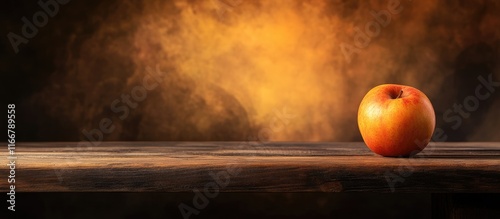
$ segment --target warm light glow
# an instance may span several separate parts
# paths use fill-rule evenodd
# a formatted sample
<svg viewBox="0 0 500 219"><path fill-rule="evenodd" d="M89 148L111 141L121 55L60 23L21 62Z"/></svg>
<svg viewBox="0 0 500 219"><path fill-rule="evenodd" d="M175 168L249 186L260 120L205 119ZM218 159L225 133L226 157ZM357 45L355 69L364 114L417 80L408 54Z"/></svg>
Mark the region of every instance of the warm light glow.
<svg viewBox="0 0 500 219"><path fill-rule="evenodd" d="M398 83L416 87L428 94L431 100L445 100L454 94L452 90L441 91L451 73L444 65L453 65L453 60L440 61L440 54L451 53L458 55L464 46L476 43L468 34L442 36L453 26L462 25L460 12L448 9L445 16L456 20L445 21L449 25L429 25L430 19L437 14L438 7L449 7L436 1L401 1L402 12L392 16L389 25L381 28L378 36L372 38L368 46L362 49L348 62L340 48L341 43L355 45L355 26L364 30L367 23L374 20L369 11L387 10L387 1L348 1L344 2L316 1L256 1L244 0L232 6L214 0L204 1L179 1L172 2L157 1L123 4L111 11L109 16L83 45L65 60L61 71L68 72L69 77L60 79L70 91L61 92L54 87L45 90L43 95L58 93L60 100L46 100L55 106L60 101L71 102L79 89L91 92L85 95L82 103L87 112L66 111L62 112L76 122L85 121L84 127L96 127L99 118L108 111L109 104L121 94L130 90L145 74L145 67L158 65L170 76L153 92L149 93L147 98L131 115L136 119L116 120L118 131L109 135L107 140L120 139L128 132L122 128L128 125L136 126L138 134L131 139L148 139L161 138L187 140L213 140L231 136L243 140L269 125L276 112L288 108L295 116L285 128L272 134L271 140L301 141L360 140L356 124L356 110L364 94L374 86L384 83ZM477 28L492 40L499 31L483 25ZM449 107L453 102L439 101L434 103L437 110ZM107 61L121 63L110 66L103 66ZM494 22L495 18L486 16L484 22ZM101 84L95 84L92 80L100 80ZM76 46L70 42L69 48Z"/></svg>

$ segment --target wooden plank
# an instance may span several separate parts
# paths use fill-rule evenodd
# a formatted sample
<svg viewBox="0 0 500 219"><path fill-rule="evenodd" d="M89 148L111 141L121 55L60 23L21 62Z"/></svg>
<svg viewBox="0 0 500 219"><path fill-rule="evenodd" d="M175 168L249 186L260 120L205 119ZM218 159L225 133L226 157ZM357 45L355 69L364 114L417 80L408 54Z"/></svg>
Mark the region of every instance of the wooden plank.
<svg viewBox="0 0 500 219"><path fill-rule="evenodd" d="M272 143L263 145L253 142L104 142L92 147L79 147L76 142L45 142L43 143L19 143L16 147L16 191L159 191L174 192L200 190L211 187L223 192L336 192L353 191L398 192L500 192L500 143L433 143L415 158L389 158L378 156L369 151L363 143L356 142L342 143L304 143L288 142ZM1 180L0 187L4 192L7 188L7 180ZM2 156L1 163L7 163L6 156ZM221 180L214 179L218 173Z"/></svg>

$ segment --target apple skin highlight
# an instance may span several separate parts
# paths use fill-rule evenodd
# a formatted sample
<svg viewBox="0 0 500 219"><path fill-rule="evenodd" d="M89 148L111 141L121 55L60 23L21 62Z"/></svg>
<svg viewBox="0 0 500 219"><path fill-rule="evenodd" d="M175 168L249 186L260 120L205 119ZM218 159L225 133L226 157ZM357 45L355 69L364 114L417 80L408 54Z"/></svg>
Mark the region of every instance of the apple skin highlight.
<svg viewBox="0 0 500 219"><path fill-rule="evenodd" d="M426 95L418 89L409 86L393 84L384 84L372 88L365 96L361 102L358 111L358 126L364 141L370 150L380 155L390 157L405 157L414 155L423 150L429 143L434 131L435 125L435 113L432 104Z"/></svg>

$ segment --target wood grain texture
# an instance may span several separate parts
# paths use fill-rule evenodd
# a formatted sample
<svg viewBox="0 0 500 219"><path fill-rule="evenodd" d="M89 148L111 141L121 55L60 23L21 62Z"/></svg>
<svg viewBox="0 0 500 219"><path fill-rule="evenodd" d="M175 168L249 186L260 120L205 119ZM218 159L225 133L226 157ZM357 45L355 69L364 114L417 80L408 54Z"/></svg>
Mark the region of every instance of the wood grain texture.
<svg viewBox="0 0 500 219"><path fill-rule="evenodd" d="M76 142L45 143L18 143L16 147L16 192L76 191L153 191L174 192L199 190L216 192L214 188L222 192L348 192L352 191L401 192L500 192L500 143L433 143L415 157L411 158L386 158L374 154L361 142L343 143L297 143L291 142L260 144L253 142L104 142L92 147L79 146ZM0 187L3 191L7 191L7 180L1 180ZM212 175L220 174L222 180L216 181ZM8 163L6 156L1 156L1 163ZM8 176L7 170L3 169L4 177Z"/></svg>

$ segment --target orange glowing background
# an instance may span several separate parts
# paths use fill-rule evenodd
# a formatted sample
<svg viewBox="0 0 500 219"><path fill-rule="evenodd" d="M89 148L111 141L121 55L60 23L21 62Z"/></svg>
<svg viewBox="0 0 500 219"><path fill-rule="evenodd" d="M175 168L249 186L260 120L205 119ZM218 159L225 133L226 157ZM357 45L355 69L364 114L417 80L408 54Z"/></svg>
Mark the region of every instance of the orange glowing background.
<svg viewBox="0 0 500 219"><path fill-rule="evenodd" d="M124 1L102 3L68 34L54 61L54 70L45 85L23 103L28 107L38 109L39 117L32 125L38 128L48 123L40 117L58 120L57 124L45 130L37 128L36 135L54 139L63 133L70 138L85 139L81 131L98 128L101 118L111 118L116 128L113 132L105 135L104 140L245 140L259 137L273 141L361 141L356 120L357 108L362 98L370 88L382 83L399 83L416 87L428 95L436 110L438 126L448 132L451 140L477 140L499 141L500 137L497 133L500 122L498 114L500 91L495 93L464 121L460 130L452 130L442 114L467 96L468 88L478 84L476 76L494 74L494 81L500 78L498 59L500 32L499 1L398 1L399 13L390 15L390 22L386 27L379 26L380 33L347 59L340 45L356 46L356 27L365 31L365 25L376 20L370 13L389 9L389 1L283 1L217 0L197 1L185 0L167 1L153 0L144 2ZM164 74L162 82L122 120L109 108L113 101L142 83L147 73L146 67L156 67ZM61 26L62 21L54 21L54 29ZM464 132L468 133L465 139L457 138Z"/></svg>

